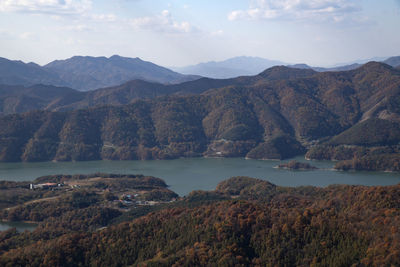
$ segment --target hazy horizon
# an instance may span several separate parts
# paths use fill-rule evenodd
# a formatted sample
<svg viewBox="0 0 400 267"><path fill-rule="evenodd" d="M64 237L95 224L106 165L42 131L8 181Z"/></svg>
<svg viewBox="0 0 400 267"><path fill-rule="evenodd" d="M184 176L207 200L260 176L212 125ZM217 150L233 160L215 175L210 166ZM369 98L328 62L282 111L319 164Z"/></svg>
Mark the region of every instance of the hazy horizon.
<svg viewBox="0 0 400 267"><path fill-rule="evenodd" d="M139 57L132 57L116 54L108 56L98 55L100 56L82 55L74 55L68 58L56 58L50 61L43 64L39 64L38 62L30 61L26 61L16 58L5 58L13 61L21 61L26 64L30 63L34 63L39 65L43 67L44 66L54 61L59 60L66 60L76 56L79 57L102 57L109 58L113 56L117 56L129 58L138 58L144 61L153 63L166 68L177 68L177 69L186 67L193 66L200 64L216 62L221 62L235 58L243 57L247 57L260 58L273 61L282 61L278 59L264 58L256 56L246 56L244 55L240 56L236 56L219 60L214 60L199 62L187 65L177 66L156 64L158 63ZM382 61L386 59L398 55L393 55L389 56L375 57L363 59L356 59L352 61L344 62L340 62L327 65L313 65L306 62L281 62L285 65L289 65L306 64L312 67L325 67L327 68L343 66L357 63L362 64L372 61L378 61L382 60ZM275 65L278 66L279 64Z"/></svg>
<svg viewBox="0 0 400 267"><path fill-rule="evenodd" d="M58 59L64 59L79 55L86 56L104 56L109 57L115 54L126 57L136 57L167 67L178 67L213 61L220 61L239 56L250 56L285 62L292 64L304 63L313 66L326 67L379 57L383 58L400 55L400 36L397 32L400 24L400 0L387 0L383 2L368 0L345 1L341 0L284 0L224 0L216 1L173 0L169 1L119 0L112 1L96 0L33 0L29 1L15 0L0 0L0 48L3 52L1 56L10 59L36 63L43 65Z"/></svg>

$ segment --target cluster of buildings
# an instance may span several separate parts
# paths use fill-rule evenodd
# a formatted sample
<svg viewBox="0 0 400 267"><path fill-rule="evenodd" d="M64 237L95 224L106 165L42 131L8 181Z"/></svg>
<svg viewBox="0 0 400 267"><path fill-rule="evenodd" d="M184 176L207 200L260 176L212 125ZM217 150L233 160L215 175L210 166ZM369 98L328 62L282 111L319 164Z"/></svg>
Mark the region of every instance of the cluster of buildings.
<svg viewBox="0 0 400 267"><path fill-rule="evenodd" d="M30 188L31 190L40 189L49 189L61 187L63 186L63 184L57 183L45 183L41 184L30 184Z"/></svg>

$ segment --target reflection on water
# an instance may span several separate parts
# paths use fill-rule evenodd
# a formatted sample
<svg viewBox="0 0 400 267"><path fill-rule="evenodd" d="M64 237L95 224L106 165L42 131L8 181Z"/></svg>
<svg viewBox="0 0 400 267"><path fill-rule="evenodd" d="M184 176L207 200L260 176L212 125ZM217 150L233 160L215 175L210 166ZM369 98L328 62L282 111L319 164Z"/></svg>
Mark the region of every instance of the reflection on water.
<svg viewBox="0 0 400 267"><path fill-rule="evenodd" d="M273 168L280 163L280 161L251 160L240 158L184 158L186 159L146 161L100 161L78 162L51 162L29 163L0 163L0 180L10 180L21 181L32 180L40 176L54 174L87 174L96 172L142 174L163 178L174 192L184 196L193 190L213 190L219 182L233 176L248 176L267 180L277 185L286 186L298 186L303 185L326 186L332 184L390 185L400 183L400 174L396 173L371 172L341 172L331 170L335 162L325 161L314 161L308 162L321 169L313 171L290 171ZM297 157L297 161L305 161L303 157Z"/></svg>
<svg viewBox="0 0 400 267"><path fill-rule="evenodd" d="M0 220L0 231L8 230L8 229L16 227L14 228L16 228L18 232L22 232L26 230L31 231L33 231L37 226L37 224L21 222L1 222Z"/></svg>

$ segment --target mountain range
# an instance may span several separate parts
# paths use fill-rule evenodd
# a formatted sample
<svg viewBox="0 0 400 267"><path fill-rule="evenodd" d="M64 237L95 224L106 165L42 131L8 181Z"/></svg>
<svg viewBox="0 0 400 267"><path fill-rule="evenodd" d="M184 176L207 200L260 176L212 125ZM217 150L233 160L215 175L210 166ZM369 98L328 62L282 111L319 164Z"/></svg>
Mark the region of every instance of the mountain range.
<svg viewBox="0 0 400 267"><path fill-rule="evenodd" d="M329 68L317 67L312 67L306 64L290 64L279 61L271 60L258 57L247 57L244 56L240 57L236 57L226 60L218 62L213 61L184 67L172 67L170 68L180 73L197 75L214 78L229 78L247 75L255 75L270 67L275 66L284 65L295 68L312 69L319 72L334 71L343 71L356 69L364 64L359 61L352 63ZM400 56L396 57L392 57L381 61L394 67L400 66Z"/></svg>
<svg viewBox="0 0 400 267"><path fill-rule="evenodd" d="M286 64L280 61L266 59L258 57L250 57L242 56L228 59L223 61L217 62L213 61L184 67L170 67L175 71L185 74L193 74L206 77L215 78L220 78L222 79L248 75L255 75L260 73L266 69L273 66L286 65Z"/></svg>
<svg viewBox="0 0 400 267"><path fill-rule="evenodd" d="M319 72L334 71L343 71L352 70L360 67L364 64L362 63L354 63L346 65L345 65L328 68L318 67L312 67L306 64L301 64L289 65L289 67L300 68L308 69L312 69ZM395 56L397 57L391 57L381 61L381 62L389 65L396 68L396 67L400 67L400 56Z"/></svg>
<svg viewBox="0 0 400 267"><path fill-rule="evenodd" d="M85 91L121 84L134 79L138 79L168 84L179 83L186 81L198 79L198 76L184 75L174 72L168 69L149 62L144 61L138 58L129 58L116 56L108 57L87 57L77 56L64 60L57 60L43 66L40 66L34 63L24 63L21 61L12 61L4 58L0 58L0 84L29 86L39 84L70 87L78 90Z"/></svg>
<svg viewBox="0 0 400 267"><path fill-rule="evenodd" d="M348 145L358 144L385 145L399 144L400 138L400 71L384 63L370 62L355 70L339 72L317 72L307 69L296 69L280 66L271 68L257 75L224 80L204 78L175 85L166 85L135 80L116 87L111 87L88 92L80 92L66 88L59 88L53 91L60 93L51 96L46 93L51 87L19 87L20 93L8 97L17 100L21 107L25 106L24 101L43 104L40 108L48 111L34 111L0 117L0 161L90 160L95 159L161 159L185 156L219 156L228 157L239 156L263 159L282 159L305 153L305 149L316 143L325 142ZM4 113L13 113L4 109L9 100L3 100L3 109ZM3 97L8 88L1 90Z"/></svg>
<svg viewBox="0 0 400 267"><path fill-rule="evenodd" d="M5 58L0 58L0 84L13 85L28 85L43 84L63 86L67 84L58 77L58 76L46 70L42 67L34 63L25 63L21 61L12 61Z"/></svg>
<svg viewBox="0 0 400 267"><path fill-rule="evenodd" d="M64 111L91 107L99 105L121 105L131 103L138 99L146 99L169 95L179 95L200 94L210 89L231 86L246 86L253 85L267 81L272 81L310 76L316 73L312 70L297 69L280 66L273 67L255 76L241 77L229 79L221 79L201 78L197 80L173 85L168 85L140 80L135 80L127 82L118 86L103 88L85 92L81 92L70 88L45 85L35 85L26 87L22 86L16 86L0 85L0 114L8 114L19 113L36 110Z"/></svg>
<svg viewBox="0 0 400 267"><path fill-rule="evenodd" d="M355 69L363 65L357 63L331 68L311 67L306 64L299 64L291 65L278 61L265 59L257 57L245 57L245 56L233 58L220 62L209 62L187 67L177 68L173 68L175 71L157 65L137 58L129 58L115 55L109 58L103 57L75 56L65 60L56 60L48 64L43 66L33 63L27 63L0 58L0 84L7 85L16 85L31 86L39 84L49 85L72 88L81 91L87 91L100 88L116 86L137 79L154 83L171 84L176 84L201 78L201 76L218 79L225 79L243 76L254 76L273 66L279 66L286 65L293 68L310 69L320 72L333 71L342 71ZM383 62L394 67L400 66L400 57L392 57L387 59Z"/></svg>

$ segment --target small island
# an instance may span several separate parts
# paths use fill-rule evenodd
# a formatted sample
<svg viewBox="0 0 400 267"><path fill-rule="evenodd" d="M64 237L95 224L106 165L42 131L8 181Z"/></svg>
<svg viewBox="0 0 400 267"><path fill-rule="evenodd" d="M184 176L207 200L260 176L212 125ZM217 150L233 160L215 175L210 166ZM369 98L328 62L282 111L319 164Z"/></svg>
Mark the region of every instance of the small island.
<svg viewBox="0 0 400 267"><path fill-rule="evenodd" d="M277 168L281 169L292 170L314 170L318 169L318 168L307 163L297 162L299 161L292 160L290 162L278 165Z"/></svg>

